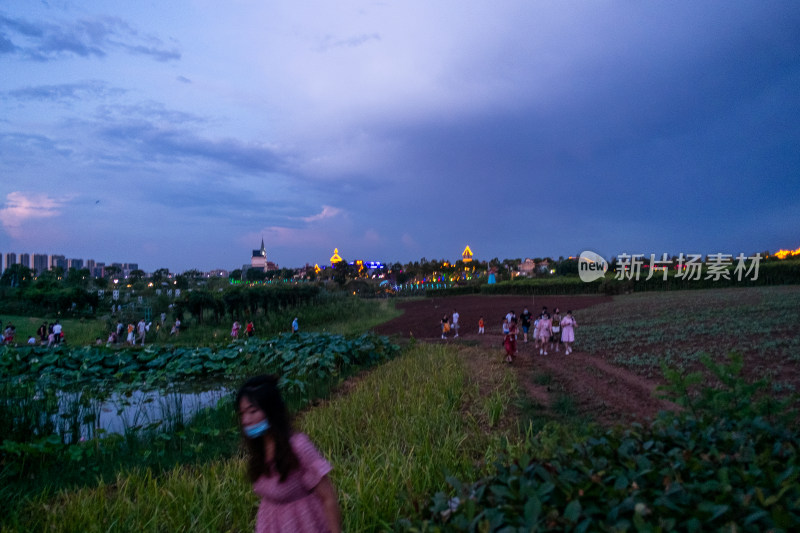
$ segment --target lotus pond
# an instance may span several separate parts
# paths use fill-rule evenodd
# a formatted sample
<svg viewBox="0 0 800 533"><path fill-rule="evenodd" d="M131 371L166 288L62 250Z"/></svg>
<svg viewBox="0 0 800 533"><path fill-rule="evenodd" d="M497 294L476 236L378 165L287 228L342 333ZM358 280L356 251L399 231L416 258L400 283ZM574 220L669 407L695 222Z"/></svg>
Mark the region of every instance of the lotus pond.
<svg viewBox="0 0 800 533"><path fill-rule="evenodd" d="M10 489L19 482L30 486L32 481L46 476L53 465L99 474L99 463L113 469L115 461L148 465L153 457L172 463L190 461L203 454L233 453L238 436L231 396L245 377L266 372L280 375L280 386L291 409L297 409L319 397L341 380L363 368L382 362L398 353L400 349L384 337L368 334L352 337L321 333L283 334L270 339L253 338L215 347L177 347L168 345L124 348L101 346L69 347L0 347L0 466L0 481Z"/></svg>

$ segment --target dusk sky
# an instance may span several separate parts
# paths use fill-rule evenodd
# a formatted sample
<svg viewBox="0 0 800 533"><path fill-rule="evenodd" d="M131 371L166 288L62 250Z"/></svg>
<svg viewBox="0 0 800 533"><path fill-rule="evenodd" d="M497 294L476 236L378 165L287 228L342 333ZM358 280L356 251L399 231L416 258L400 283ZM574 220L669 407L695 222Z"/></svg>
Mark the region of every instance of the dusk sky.
<svg viewBox="0 0 800 533"><path fill-rule="evenodd" d="M5 0L0 11L0 252L57 254L106 262L137 262L143 270L240 269L264 238L269 259L284 267L327 262L336 246L343 258L407 262L421 258L456 260L467 244L478 259L576 255L590 249L608 258L621 253L744 253L800 247L800 1L517 1L483 2L177 1Z"/></svg>

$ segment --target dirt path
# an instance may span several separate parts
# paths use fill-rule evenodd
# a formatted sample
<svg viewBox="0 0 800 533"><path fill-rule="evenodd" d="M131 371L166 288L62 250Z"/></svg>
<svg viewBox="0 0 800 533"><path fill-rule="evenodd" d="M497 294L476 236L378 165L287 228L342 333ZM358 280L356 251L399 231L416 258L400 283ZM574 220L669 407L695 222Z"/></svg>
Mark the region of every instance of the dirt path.
<svg viewBox="0 0 800 533"><path fill-rule="evenodd" d="M517 358L512 365L519 373L519 382L532 401L548 410L562 397L567 397L573 402L578 415L587 416L599 423L606 425L652 418L661 410L677 408L674 404L657 399L653 393L659 381L635 374L605 361L601 357L582 352L574 352L568 356L562 351L541 355L533 342L523 343L520 335ZM579 310L600 303L610 301L610 297L584 296L556 296L531 298L508 296L469 296L420 300L402 303L398 306L405 311L404 315L375 328L378 333L474 346L478 345L490 352L496 352L498 361L504 358L501 329L502 317L511 309L519 315L525 305L532 313L538 313L544 305L550 310L559 307L562 312L573 310L580 323ZM451 317L454 309L459 310L461 326L459 339L441 339L440 321L444 313ZM486 335L477 335L477 323L480 316L486 320Z"/></svg>
<svg viewBox="0 0 800 533"><path fill-rule="evenodd" d="M519 369L521 383L529 395L540 403L545 399L544 407L549 407L558 394L566 394L574 401L577 412L605 425L636 420L642 421L654 417L659 411L676 408L673 404L657 398L654 394L658 381L649 379L608 363L601 358L582 352L574 352L566 356L563 351L542 355L530 344L523 344L513 365Z"/></svg>

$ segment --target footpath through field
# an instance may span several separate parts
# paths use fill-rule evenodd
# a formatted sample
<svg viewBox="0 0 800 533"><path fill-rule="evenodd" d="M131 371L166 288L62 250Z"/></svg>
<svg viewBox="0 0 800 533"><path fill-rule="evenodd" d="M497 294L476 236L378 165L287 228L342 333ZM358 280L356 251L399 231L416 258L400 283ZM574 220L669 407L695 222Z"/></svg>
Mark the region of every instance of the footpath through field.
<svg viewBox="0 0 800 533"><path fill-rule="evenodd" d="M596 422L608 425L654 417L660 410L675 409L675 405L656 398L654 392L660 380L639 375L607 362L601 357L578 351L566 356L563 350L541 355L533 342L523 343L521 332L518 341L518 356L512 365L519 373L519 382L528 398L538 407L549 411L560 398L569 398L578 416L587 416ZM400 303L397 307L405 311L403 315L375 328L378 333L408 338L412 337L438 343L450 343L482 346L498 365L502 365L505 353L502 344L502 319L512 309L518 317L525 306L537 316L545 305L551 313L557 307L563 316L569 309L576 313L579 326L576 335L580 339L580 310L598 304L613 301L610 296L541 296L536 298L516 296L483 296L469 295L444 298L434 298ZM454 340L452 332L446 340L441 340L441 320L444 315L451 317L455 309L460 314L460 336ZM477 335L478 321L482 315L486 325L484 335Z"/></svg>

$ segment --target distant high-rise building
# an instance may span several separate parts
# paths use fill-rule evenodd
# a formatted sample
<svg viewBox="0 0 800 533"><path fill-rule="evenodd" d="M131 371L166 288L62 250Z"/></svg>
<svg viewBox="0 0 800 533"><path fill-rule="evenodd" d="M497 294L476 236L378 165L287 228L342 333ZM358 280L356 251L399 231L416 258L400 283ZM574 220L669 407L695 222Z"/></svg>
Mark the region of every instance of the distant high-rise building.
<svg viewBox="0 0 800 533"><path fill-rule="evenodd" d="M31 268L31 258L30 254L27 253L23 253L19 255L19 263L24 266L28 268Z"/></svg>
<svg viewBox="0 0 800 533"><path fill-rule="evenodd" d="M83 259L70 259L69 262L69 268L71 269L73 268L77 270L84 268L84 263Z"/></svg>
<svg viewBox="0 0 800 533"><path fill-rule="evenodd" d="M44 254L33 254L33 264L32 268L36 275L40 275L48 270L49 270L49 259L48 255Z"/></svg>
<svg viewBox="0 0 800 533"><path fill-rule="evenodd" d="M95 260L91 259L88 259L86 262L86 268L90 270L90 272L95 268L96 264Z"/></svg>
<svg viewBox="0 0 800 533"><path fill-rule="evenodd" d="M16 264L17 262L17 258L16 253L10 252L5 254L5 269L7 269L12 265Z"/></svg>
<svg viewBox="0 0 800 533"><path fill-rule="evenodd" d="M90 270L92 276L96 278L101 278L105 277L105 263L101 262L96 262Z"/></svg>
<svg viewBox="0 0 800 533"><path fill-rule="evenodd" d="M65 273L68 269L68 262L65 256L61 255L50 255L50 268L56 268L61 267Z"/></svg>

